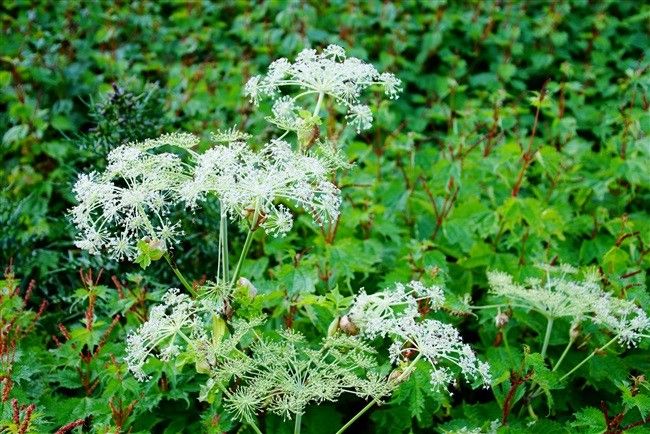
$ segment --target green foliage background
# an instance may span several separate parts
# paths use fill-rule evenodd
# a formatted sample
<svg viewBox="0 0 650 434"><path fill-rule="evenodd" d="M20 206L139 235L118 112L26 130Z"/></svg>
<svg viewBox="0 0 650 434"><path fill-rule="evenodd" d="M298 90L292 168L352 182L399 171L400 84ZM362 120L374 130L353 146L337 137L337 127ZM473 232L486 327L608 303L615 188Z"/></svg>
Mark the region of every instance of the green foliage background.
<svg viewBox="0 0 650 434"><path fill-rule="evenodd" d="M217 407L198 402L200 379L192 372L143 385L130 378L121 362L124 335L139 322L130 307L146 305L175 280L160 264L140 272L131 264L119 264L84 254L72 246L73 232L65 214L72 202L71 187L79 171L102 166L106 150L121 143L180 129L206 136L208 132L237 125L262 138L265 110L255 111L242 95L243 83L278 57L293 57L301 48L340 44L351 54L397 75L405 84L400 100L376 103L374 129L350 141L344 152L357 164L338 179L345 198L337 231L323 235L305 217L285 239L259 239L243 271L270 300L265 307L276 325L291 324L314 336L324 333L334 314L320 297L333 291L347 296L365 286L368 291L426 275L445 280L451 302L469 292L476 301L486 293L485 270L498 268L519 276L533 275L535 263L555 261L600 268L611 291L633 297L648 311L647 271L650 266L650 124L649 104L650 7L642 1L448 2L422 2L206 2L4 2L0 51L0 130L2 134L0 176L0 264L10 264L24 283L34 278L38 283L28 307L35 312L41 299L50 302L34 332L21 341L14 364L12 397L38 408L34 432L48 432L82 417L86 432L216 432L231 429ZM525 355L526 344L536 350L545 324L532 317L516 317L501 331L494 326L493 313L452 318L483 359L490 361L497 384L485 392L461 385L451 398L429 392L427 379L410 378L393 399L364 420L367 432L431 432L463 426L478 427L500 418L511 371L541 363ZM613 413L625 410L630 423L649 414L650 394L630 395L630 377L649 373L648 343L635 350L600 358L555 397L552 408L541 402L535 411L541 419L530 429L527 408L515 405L505 432L605 432L600 400L607 402ZM216 271L216 212L209 210L189 216L184 230L190 235L175 251L180 268L194 280ZM306 414L305 433L328 433L355 412L362 403L346 399L337 405L324 405ZM79 269L106 269L98 287L95 330L82 323L88 295L77 274ZM124 316L97 357L86 363L78 354L97 345L117 312ZM140 298L120 302L109 276L119 276ZM58 348L50 336L58 333L57 324L65 324L74 336ZM565 327L551 337L550 352L559 354L567 340ZM112 406L137 402L119 428ZM265 432L286 432L280 419L267 417ZM324 127L332 134L350 138L353 133L332 122ZM83 385L83 372L99 384L90 391ZM503 331L510 339L508 352L500 342ZM6 319L17 307L1 305ZM9 405L2 406L3 417L11 419ZM587 352L571 354L577 363Z"/></svg>

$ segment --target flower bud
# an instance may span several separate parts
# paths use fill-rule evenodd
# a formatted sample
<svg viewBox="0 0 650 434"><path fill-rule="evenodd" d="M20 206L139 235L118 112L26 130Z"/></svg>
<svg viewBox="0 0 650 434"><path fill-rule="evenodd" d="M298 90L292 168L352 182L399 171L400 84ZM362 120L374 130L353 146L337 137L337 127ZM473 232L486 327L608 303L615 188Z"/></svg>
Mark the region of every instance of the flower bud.
<svg viewBox="0 0 650 434"><path fill-rule="evenodd" d="M216 346L222 340L225 334L226 330L226 323L221 316L217 315L212 315L212 336L213 342Z"/></svg>
<svg viewBox="0 0 650 434"><path fill-rule="evenodd" d="M495 318L495 323L497 328L501 328L505 326L509 321L510 318L508 314L504 312L500 312Z"/></svg>
<svg viewBox="0 0 650 434"><path fill-rule="evenodd" d="M156 250L165 251L166 249L164 244L162 240L156 239L152 239L154 240L150 240L148 243L151 248L151 249Z"/></svg>
<svg viewBox="0 0 650 434"><path fill-rule="evenodd" d="M339 325L340 319L337 315L334 319L330 324L328 328L327 336L330 337L334 335L339 329Z"/></svg>
<svg viewBox="0 0 650 434"><path fill-rule="evenodd" d="M244 277L240 277L238 281L238 285L248 290L248 295L250 298L254 298L257 294L257 289L248 279Z"/></svg>
<svg viewBox="0 0 650 434"><path fill-rule="evenodd" d="M402 376L404 372L401 368L397 368L394 370L389 374L388 381L395 384L399 384L405 381L410 377L412 370L410 370L408 374L404 376Z"/></svg>
<svg viewBox="0 0 650 434"><path fill-rule="evenodd" d="M201 359L196 361L195 366L196 372L202 374L206 374L210 372L210 366L205 359Z"/></svg>
<svg viewBox="0 0 650 434"><path fill-rule="evenodd" d="M340 318L339 325L339 326L346 334L351 335L356 335L360 332L358 328L352 321L347 314Z"/></svg>

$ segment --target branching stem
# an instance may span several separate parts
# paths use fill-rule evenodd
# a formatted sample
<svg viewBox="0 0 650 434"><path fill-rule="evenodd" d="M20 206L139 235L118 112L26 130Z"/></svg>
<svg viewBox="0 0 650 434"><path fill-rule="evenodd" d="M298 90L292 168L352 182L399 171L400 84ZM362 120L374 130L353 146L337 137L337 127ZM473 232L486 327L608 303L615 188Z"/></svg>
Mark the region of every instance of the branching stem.
<svg viewBox="0 0 650 434"><path fill-rule="evenodd" d="M564 359L575 340L572 337L568 343L564 350L562 354L553 367L552 372L553 370L553 372L557 370Z"/></svg>
<svg viewBox="0 0 650 434"><path fill-rule="evenodd" d="M618 334L609 341L601 347L595 349L584 359L568 372L562 376L559 380L561 382L571 375L595 355L598 353L603 351L618 339ZM558 361L553 369L554 372L558 367L564 356L568 350L569 346L567 346L562 356ZM531 400L535 398L541 394L543 390L539 389L536 392L531 394L530 398Z"/></svg>
<svg viewBox="0 0 650 434"><path fill-rule="evenodd" d="M168 264L174 273L185 288L194 298L198 295L197 294L193 287L189 282L183 275L177 267L173 261L170 255L166 252L164 256Z"/></svg>
<svg viewBox="0 0 650 434"><path fill-rule="evenodd" d="M371 408L378 403L379 403L380 399L378 398L374 398L356 414L342 427L335 434L340 434L342 433ZM395 380L391 381L395 387L397 385L405 378L407 378L414 369L416 364L422 356L420 352L416 357L403 372L402 374L398 376Z"/></svg>
<svg viewBox="0 0 650 434"><path fill-rule="evenodd" d="M601 347L597 348L584 359L577 365L572 369L560 378L559 381L562 381L573 373L588 361L597 353L603 351L613 343L615 342L619 335L617 335Z"/></svg>

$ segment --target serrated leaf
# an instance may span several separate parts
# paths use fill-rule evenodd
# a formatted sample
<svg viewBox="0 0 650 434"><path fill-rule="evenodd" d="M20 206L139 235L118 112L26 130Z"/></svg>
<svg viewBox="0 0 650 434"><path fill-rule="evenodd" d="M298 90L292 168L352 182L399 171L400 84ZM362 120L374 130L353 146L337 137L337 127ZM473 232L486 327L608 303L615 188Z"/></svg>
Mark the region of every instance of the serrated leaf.
<svg viewBox="0 0 650 434"><path fill-rule="evenodd" d="M571 422L571 427L578 428L583 432L589 432L600 433L605 431L607 427L606 428L604 417L602 411L593 407L585 407L574 414L575 421Z"/></svg>

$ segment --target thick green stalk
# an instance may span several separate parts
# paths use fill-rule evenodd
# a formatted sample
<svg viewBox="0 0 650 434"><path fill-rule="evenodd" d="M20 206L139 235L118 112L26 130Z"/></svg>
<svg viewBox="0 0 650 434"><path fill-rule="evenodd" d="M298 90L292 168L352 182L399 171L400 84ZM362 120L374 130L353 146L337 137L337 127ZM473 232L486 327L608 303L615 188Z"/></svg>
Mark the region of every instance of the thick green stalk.
<svg viewBox="0 0 650 434"><path fill-rule="evenodd" d="M225 283L228 281L229 267L228 261L229 257L227 230L228 230L227 223L227 214L222 210L220 215L219 238L218 266L217 273L217 279Z"/></svg>
<svg viewBox="0 0 650 434"><path fill-rule="evenodd" d="M543 359L545 358L553 326L554 320L552 317L548 317L547 320L547 326L541 353Z"/></svg>
<svg viewBox="0 0 650 434"><path fill-rule="evenodd" d="M375 398L366 405L342 427L335 434L341 434L366 412L376 404L379 402L379 398ZM404 371L404 372L393 381L394 385L399 384L401 380L407 377L415 368L416 364L423 355L419 354L417 356L411 363Z"/></svg>
<svg viewBox="0 0 650 434"><path fill-rule="evenodd" d="M554 320L552 317L547 317L547 326L543 344L541 352L542 358L545 359L546 354L548 347L553 326ZM539 391L538 388L539 384L535 384L530 390L529 395L531 399L537 395ZM565 352L569 349L565 349Z"/></svg>
<svg viewBox="0 0 650 434"><path fill-rule="evenodd" d="M164 257L172 270L182 284L185 288L194 298L198 295L192 286L176 266L168 253L164 253Z"/></svg>
<svg viewBox="0 0 650 434"><path fill-rule="evenodd" d="M240 276L242 264L248 253L250 249L252 242L254 233L258 227L259 209L257 205L253 216L253 220L246 237L245 242L235 269L230 283L231 287L235 286Z"/></svg>
<svg viewBox="0 0 650 434"><path fill-rule="evenodd" d="M294 434L300 434L301 430L301 423L302 413L298 413L296 416L294 427Z"/></svg>

